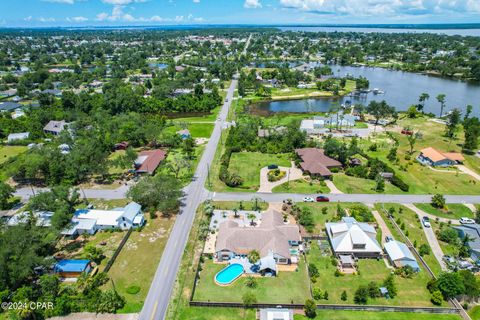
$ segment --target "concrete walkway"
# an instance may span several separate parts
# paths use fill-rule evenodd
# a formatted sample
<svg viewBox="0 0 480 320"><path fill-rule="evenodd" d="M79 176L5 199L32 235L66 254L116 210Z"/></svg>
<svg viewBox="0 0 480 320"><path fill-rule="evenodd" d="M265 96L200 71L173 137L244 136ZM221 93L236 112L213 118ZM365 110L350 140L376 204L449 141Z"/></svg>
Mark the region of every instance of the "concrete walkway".
<svg viewBox="0 0 480 320"><path fill-rule="evenodd" d="M292 161L290 168L286 167L278 167L281 171L285 171L286 175L281 179L277 181L273 182L268 181L268 172L270 171L267 166L260 170L260 189L256 192L263 193L272 193L273 188L289 181L299 180L303 178L303 172L294 165L296 164Z"/></svg>
<svg viewBox="0 0 480 320"><path fill-rule="evenodd" d="M421 224L422 228L426 236L426 238L432 251L432 252L439 263L442 269L442 270L446 271L447 269L446 265L442 258L443 258L444 254L439 244L435 234L433 228L426 228L422 222ZM415 212L418 216L421 221L423 216L429 216L427 213L419 209L412 204L405 204L404 206L410 209Z"/></svg>
<svg viewBox="0 0 480 320"><path fill-rule="evenodd" d="M327 186L330 190L330 193L335 194L343 194L343 192L336 187L333 181L329 180L325 180L325 182Z"/></svg>
<svg viewBox="0 0 480 320"><path fill-rule="evenodd" d="M439 222L450 223L456 225L460 224L458 219L450 219L436 216L428 213L418 208L413 204L403 204L403 205L416 213L421 216L420 218L424 216L426 216L431 220L437 221L437 218Z"/></svg>
<svg viewBox="0 0 480 320"><path fill-rule="evenodd" d="M467 203L463 204L468 208L475 214L477 211L477 209L474 204Z"/></svg>
<svg viewBox="0 0 480 320"><path fill-rule="evenodd" d="M480 175L474 171L467 167L463 165L457 165L456 167L461 171L480 181Z"/></svg>
<svg viewBox="0 0 480 320"><path fill-rule="evenodd" d="M390 236L392 236L391 232L384 220L380 214L377 210L375 210L374 204L370 203L366 203L366 205L370 208L373 215L376 221L378 226L382 232L382 234L381 243L384 244L385 242L385 237Z"/></svg>

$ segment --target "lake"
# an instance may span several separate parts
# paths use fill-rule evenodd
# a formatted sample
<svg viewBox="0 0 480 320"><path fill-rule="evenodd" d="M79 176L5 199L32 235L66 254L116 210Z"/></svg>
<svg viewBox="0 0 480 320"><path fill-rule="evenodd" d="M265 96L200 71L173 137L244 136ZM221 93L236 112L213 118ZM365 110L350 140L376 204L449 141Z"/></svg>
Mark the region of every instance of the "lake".
<svg viewBox="0 0 480 320"><path fill-rule="evenodd" d="M331 65L334 75L342 77L348 74L358 77L363 76L370 80L370 89L377 88L385 92L377 95L371 93L361 97L346 96L341 98L327 98L292 100L261 102L254 105L251 110L258 113L279 112L328 112L332 103L344 103L350 100L352 104L360 103L366 105L372 100L385 100L391 105L395 106L398 111L406 111L411 104L418 104L418 98L423 91L429 94L430 98L425 105L425 112L430 112L439 115L440 106L435 97L441 93L446 94L446 105L445 112L456 107L462 110L469 104L473 106L473 115L480 116L480 84L460 81L413 73L392 70L381 68L340 66L336 65Z"/></svg>

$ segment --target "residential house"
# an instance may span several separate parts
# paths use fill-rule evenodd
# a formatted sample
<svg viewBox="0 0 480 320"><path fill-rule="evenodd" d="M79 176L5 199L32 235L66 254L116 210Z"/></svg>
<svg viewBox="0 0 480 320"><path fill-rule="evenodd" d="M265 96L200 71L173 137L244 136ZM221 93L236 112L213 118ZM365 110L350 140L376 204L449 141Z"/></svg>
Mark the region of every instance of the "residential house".
<svg viewBox="0 0 480 320"><path fill-rule="evenodd" d="M460 238L464 239L468 234L469 240L467 244L470 250L470 254L471 258L475 261L480 260L480 224L466 224L459 226L452 226L457 232Z"/></svg>
<svg viewBox="0 0 480 320"><path fill-rule="evenodd" d="M187 139L191 137L190 131L187 129L183 129L181 130L180 130L176 132L182 139L183 140Z"/></svg>
<svg viewBox="0 0 480 320"><path fill-rule="evenodd" d="M77 278L84 273L89 273L91 270L91 264L90 260L60 260L55 264L53 269L56 274L63 278Z"/></svg>
<svg viewBox="0 0 480 320"><path fill-rule="evenodd" d="M80 209L76 211L69 227L61 233L64 235L74 237L83 234L94 234L99 230L119 229L126 230L139 227L143 225L145 221L144 215L141 210L141 206L134 202L132 202L123 208L118 208L110 210Z"/></svg>
<svg viewBox="0 0 480 320"><path fill-rule="evenodd" d="M339 112L337 117L337 114L333 114L330 116L316 116L311 119L303 119L300 126L300 130L305 132L308 134L324 134L329 132L331 128L335 127L342 128L353 128L355 125L357 119L358 121L358 117L353 115L348 114L344 114L341 112Z"/></svg>
<svg viewBox="0 0 480 320"><path fill-rule="evenodd" d="M343 166L340 162L325 155L323 149L311 148L305 148L301 149L296 149L295 151L297 155L301 160L300 167L304 173L314 176L319 176L327 179L331 177L333 173L329 170L335 168L340 168Z"/></svg>
<svg viewBox="0 0 480 320"><path fill-rule="evenodd" d="M0 112L11 112L14 110L22 107L22 105L18 103L14 102L6 101L8 102L4 102L0 103Z"/></svg>
<svg viewBox="0 0 480 320"><path fill-rule="evenodd" d="M442 167L451 166L456 164L461 163L465 160L464 156L460 153L445 153L438 150L432 147L427 147L429 148L422 149L421 152L417 158L417 160L424 165L433 166L438 166Z"/></svg>
<svg viewBox="0 0 480 320"><path fill-rule="evenodd" d="M420 269L418 263L413 254L407 246L407 245L401 242L394 240L384 243L384 250L387 255L389 261L394 267L400 268L406 266L410 266L414 271L418 272Z"/></svg>
<svg viewBox="0 0 480 320"><path fill-rule="evenodd" d="M259 312L259 319L262 320L292 320L294 319L293 314L293 310L291 309L279 308L268 308L266 309L260 309Z"/></svg>
<svg viewBox="0 0 480 320"><path fill-rule="evenodd" d="M8 143L11 143L15 141L19 141L24 140L29 138L29 132L23 132L21 133L13 133L8 135L7 139Z"/></svg>
<svg viewBox="0 0 480 320"><path fill-rule="evenodd" d="M55 96L56 97L61 97L62 95L62 91L57 89L46 89L41 92L41 93Z"/></svg>
<svg viewBox="0 0 480 320"><path fill-rule="evenodd" d="M53 120L51 120L44 126L43 131L47 134L51 134L55 136L58 136L63 130L68 129L69 123L68 123L64 120L59 121Z"/></svg>
<svg viewBox="0 0 480 320"><path fill-rule="evenodd" d="M7 222L7 226L15 226L21 224L25 224L29 222L34 222L36 226L49 227L51 226L51 220L54 213L47 211L38 211L36 212L24 212L18 213L12 216Z"/></svg>
<svg viewBox="0 0 480 320"><path fill-rule="evenodd" d="M273 134L281 134L286 132L287 131L287 127L283 126L279 126L277 127L264 129L260 128L258 128L257 136L261 138L266 137L268 137Z"/></svg>
<svg viewBox="0 0 480 320"><path fill-rule="evenodd" d="M163 150L159 149L153 150L148 150L140 152L140 153L134 163L136 173L147 173L151 175L154 173L162 161L166 158L167 152Z"/></svg>
<svg viewBox="0 0 480 320"><path fill-rule="evenodd" d="M326 223L326 232L330 242L333 251L336 256L349 255L359 258L376 258L382 255L382 250L376 238L376 231L374 227L366 223L358 222L352 217L343 217L341 222L336 222Z"/></svg>
<svg viewBox="0 0 480 320"><path fill-rule="evenodd" d="M228 261L234 258L246 257L251 251L256 250L260 253L261 261L260 265L270 265L269 269L276 269L276 264L289 264L293 263L291 250L293 246L298 246L301 242L300 230L297 224L285 224L281 213L272 209L263 213L259 226L241 226L236 222L231 220L225 221L220 224L215 246L216 258L217 261Z"/></svg>

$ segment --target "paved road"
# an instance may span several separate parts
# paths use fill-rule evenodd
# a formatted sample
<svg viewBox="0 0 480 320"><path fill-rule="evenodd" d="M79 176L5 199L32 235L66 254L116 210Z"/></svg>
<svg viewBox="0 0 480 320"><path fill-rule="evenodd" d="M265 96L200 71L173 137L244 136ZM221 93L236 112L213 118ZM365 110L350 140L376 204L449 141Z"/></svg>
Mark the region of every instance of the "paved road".
<svg viewBox="0 0 480 320"><path fill-rule="evenodd" d="M186 197L182 199L183 203L180 213L177 218L163 253L152 283L140 315L140 320L164 319L167 310L177 273L188 237L198 206L206 198L207 193L204 187L207 178L208 170L208 166L212 163L216 149L221 137L222 125L226 120L236 86L237 86L237 80L233 80L227 94L227 100L224 104L217 120L212 134L200 161L194 176L194 180L186 189Z"/></svg>
<svg viewBox="0 0 480 320"><path fill-rule="evenodd" d="M432 252L439 263L441 267L444 271L448 270L445 263L442 258L444 254L441 248L437 239L434 231L432 227L427 228L421 223L424 232L426 236L428 242L432 250ZM417 214L419 219L421 220L423 216L428 216L428 214L416 207L412 204L405 204L406 207L413 211Z"/></svg>
<svg viewBox="0 0 480 320"><path fill-rule="evenodd" d="M432 195L405 195L383 194L324 194L329 197L331 202L353 202L376 203L430 203L431 201ZM211 192L208 198L219 201L246 201L251 200L254 196L268 202L281 202L285 199L292 199L297 202L301 201L305 197L314 197L318 194L301 194L279 193L248 193L244 192L230 193L223 193ZM480 196L450 195L444 197L447 203L480 203Z"/></svg>

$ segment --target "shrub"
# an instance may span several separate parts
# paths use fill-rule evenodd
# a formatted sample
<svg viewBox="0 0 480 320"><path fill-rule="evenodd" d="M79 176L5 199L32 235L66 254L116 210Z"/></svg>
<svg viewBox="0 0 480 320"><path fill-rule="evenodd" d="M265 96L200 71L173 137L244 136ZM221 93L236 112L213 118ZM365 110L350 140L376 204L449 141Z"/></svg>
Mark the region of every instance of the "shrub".
<svg viewBox="0 0 480 320"><path fill-rule="evenodd" d="M314 301L310 299L309 299L305 301L304 309L305 315L309 318L315 318L316 316L316 305Z"/></svg>
<svg viewBox="0 0 480 320"><path fill-rule="evenodd" d="M138 286L132 285L133 286L129 286L126 290L127 293L133 295L137 294L142 289Z"/></svg>
<svg viewBox="0 0 480 320"><path fill-rule="evenodd" d="M455 229L448 227L440 230L440 231L438 234L438 238L442 241L446 242L450 244L454 244L458 243L459 237L458 239L458 235Z"/></svg>
<svg viewBox="0 0 480 320"><path fill-rule="evenodd" d="M245 285L250 288L252 288L252 289L257 287L257 280L252 276L248 276L250 277L247 277L245 281Z"/></svg>
<svg viewBox="0 0 480 320"><path fill-rule="evenodd" d="M371 281L368 285L367 287L368 289L368 294L370 298L376 298L380 296L380 290L378 285L375 281Z"/></svg>
<svg viewBox="0 0 480 320"><path fill-rule="evenodd" d="M446 201L443 195L439 194L436 194L432 197L431 204L433 207L441 209L445 207Z"/></svg>
<svg viewBox="0 0 480 320"><path fill-rule="evenodd" d="M373 215L369 209L362 205L352 205L349 209L351 216L355 218L358 222L371 222L375 221Z"/></svg>
<svg viewBox="0 0 480 320"><path fill-rule="evenodd" d="M431 302L435 305L441 305L443 301L443 297L441 292L438 289L431 294Z"/></svg>
<svg viewBox="0 0 480 320"><path fill-rule="evenodd" d="M315 264L311 263L309 263L308 268L308 270L310 277L315 277L315 278L319 276L319 272L317 266Z"/></svg>
<svg viewBox="0 0 480 320"><path fill-rule="evenodd" d="M430 247L426 244L421 244L419 248L419 252L420 256L422 256L430 254Z"/></svg>
<svg viewBox="0 0 480 320"><path fill-rule="evenodd" d="M317 300L321 300L323 298L323 294L321 290L318 288L313 288L313 292L312 294L314 299Z"/></svg>
<svg viewBox="0 0 480 320"><path fill-rule="evenodd" d="M344 290L341 295L341 299L342 301L346 301L348 299L347 292Z"/></svg>
<svg viewBox="0 0 480 320"><path fill-rule="evenodd" d="M369 292L368 288L365 286L361 286L355 291L354 298L354 302L357 304L366 304L368 300Z"/></svg>

